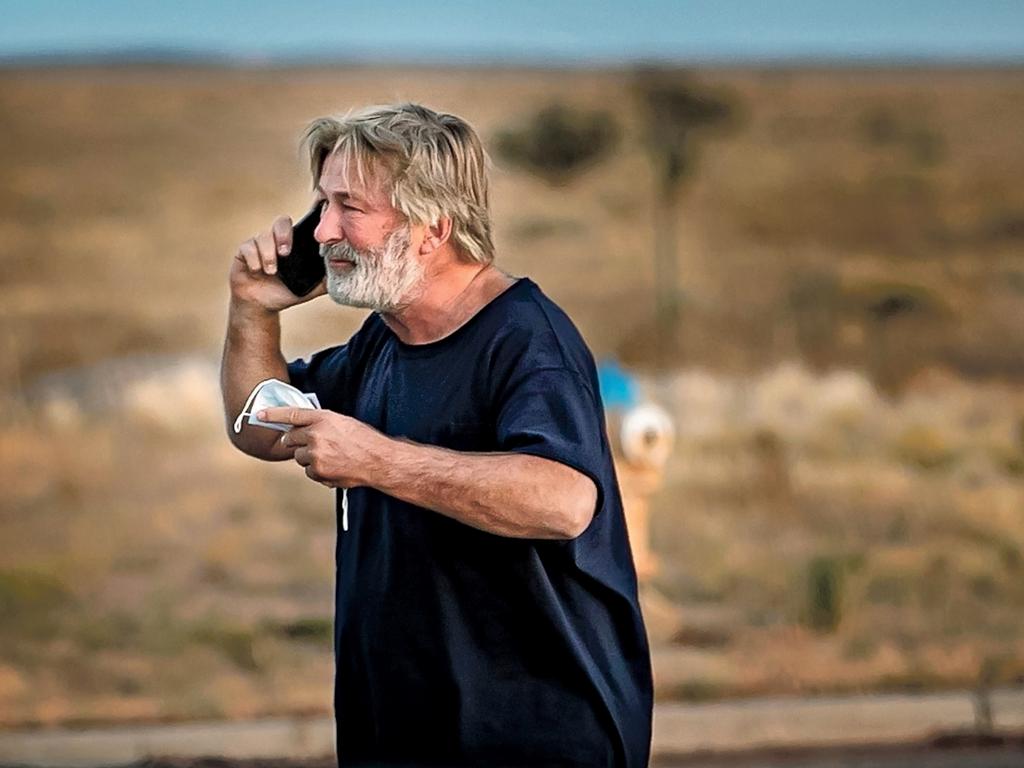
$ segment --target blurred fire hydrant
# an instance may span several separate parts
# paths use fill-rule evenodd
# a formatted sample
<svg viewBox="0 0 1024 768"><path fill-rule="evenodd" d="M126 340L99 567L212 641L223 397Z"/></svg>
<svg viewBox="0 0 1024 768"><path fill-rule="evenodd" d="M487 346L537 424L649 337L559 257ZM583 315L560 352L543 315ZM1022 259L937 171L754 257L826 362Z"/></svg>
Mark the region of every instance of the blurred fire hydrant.
<svg viewBox="0 0 1024 768"><path fill-rule="evenodd" d="M599 378L608 424L608 432L623 500L624 509L637 575L641 583L648 582L657 570L657 559L650 547L649 513L651 496L663 483L665 465L673 448L674 428L671 418L664 409L652 403L641 403L636 382L614 362L603 362L599 368Z"/></svg>

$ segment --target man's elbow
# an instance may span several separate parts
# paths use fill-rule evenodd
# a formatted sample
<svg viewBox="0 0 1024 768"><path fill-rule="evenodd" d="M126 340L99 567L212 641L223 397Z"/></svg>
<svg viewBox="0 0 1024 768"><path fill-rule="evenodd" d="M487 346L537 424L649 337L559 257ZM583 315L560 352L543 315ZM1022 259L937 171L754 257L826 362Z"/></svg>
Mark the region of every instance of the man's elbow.
<svg viewBox="0 0 1024 768"><path fill-rule="evenodd" d="M256 436L250 433L235 433L229 424L228 431L228 438L235 448L248 456L265 461L274 462L286 460L292 458L292 452L281 448L276 432L269 436ZM270 431L261 429L260 432Z"/></svg>
<svg viewBox="0 0 1024 768"><path fill-rule="evenodd" d="M569 540L574 539L583 534L589 526L595 514L598 497L597 487L591 478L581 473L576 473L575 482L571 484L573 488L566 502L563 522L564 526L561 532L564 538Z"/></svg>

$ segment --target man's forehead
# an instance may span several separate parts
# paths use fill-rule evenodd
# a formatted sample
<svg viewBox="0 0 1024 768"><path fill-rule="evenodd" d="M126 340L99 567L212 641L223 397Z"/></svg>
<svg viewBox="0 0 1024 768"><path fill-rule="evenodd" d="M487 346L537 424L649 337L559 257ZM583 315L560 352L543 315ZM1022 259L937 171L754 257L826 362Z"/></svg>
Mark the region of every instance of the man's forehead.
<svg viewBox="0 0 1024 768"><path fill-rule="evenodd" d="M370 162L365 163L361 175L355 164L348 161L344 155L336 152L327 156L322 167L319 184L320 191L326 194L353 197L380 204L390 204L390 198L386 191L384 180L384 171L377 164Z"/></svg>

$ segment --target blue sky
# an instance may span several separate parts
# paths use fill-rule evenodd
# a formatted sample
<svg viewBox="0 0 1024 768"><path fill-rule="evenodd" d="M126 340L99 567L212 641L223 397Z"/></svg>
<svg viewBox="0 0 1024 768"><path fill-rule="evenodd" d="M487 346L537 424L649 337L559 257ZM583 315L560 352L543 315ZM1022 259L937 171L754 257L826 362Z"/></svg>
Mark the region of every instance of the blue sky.
<svg viewBox="0 0 1024 768"><path fill-rule="evenodd" d="M152 0L0 0L0 57L155 49L226 56L251 61L320 57L365 59L375 61L496 61L585 63L611 63L651 58L677 60L858 59L1024 60L1024 0L716 0L636 0L612 3L577 0L505 0L501 2L382 0L300 0L294 3L226 0L159 2Z"/></svg>

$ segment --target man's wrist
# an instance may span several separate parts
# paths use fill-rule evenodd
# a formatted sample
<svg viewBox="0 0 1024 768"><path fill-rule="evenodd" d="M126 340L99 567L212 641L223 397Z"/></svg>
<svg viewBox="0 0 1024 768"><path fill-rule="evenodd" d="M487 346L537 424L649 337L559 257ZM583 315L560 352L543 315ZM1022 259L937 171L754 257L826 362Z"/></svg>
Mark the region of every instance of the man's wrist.
<svg viewBox="0 0 1024 768"><path fill-rule="evenodd" d="M277 322L281 311L267 308L254 302L232 297L229 306L229 320L246 324L256 322Z"/></svg>
<svg viewBox="0 0 1024 768"><path fill-rule="evenodd" d="M395 457L395 449L402 443L368 426L364 425L370 435L364 444L366 452L363 461L359 462L356 480L358 485L372 487L382 491L387 483L387 468L393 465Z"/></svg>

